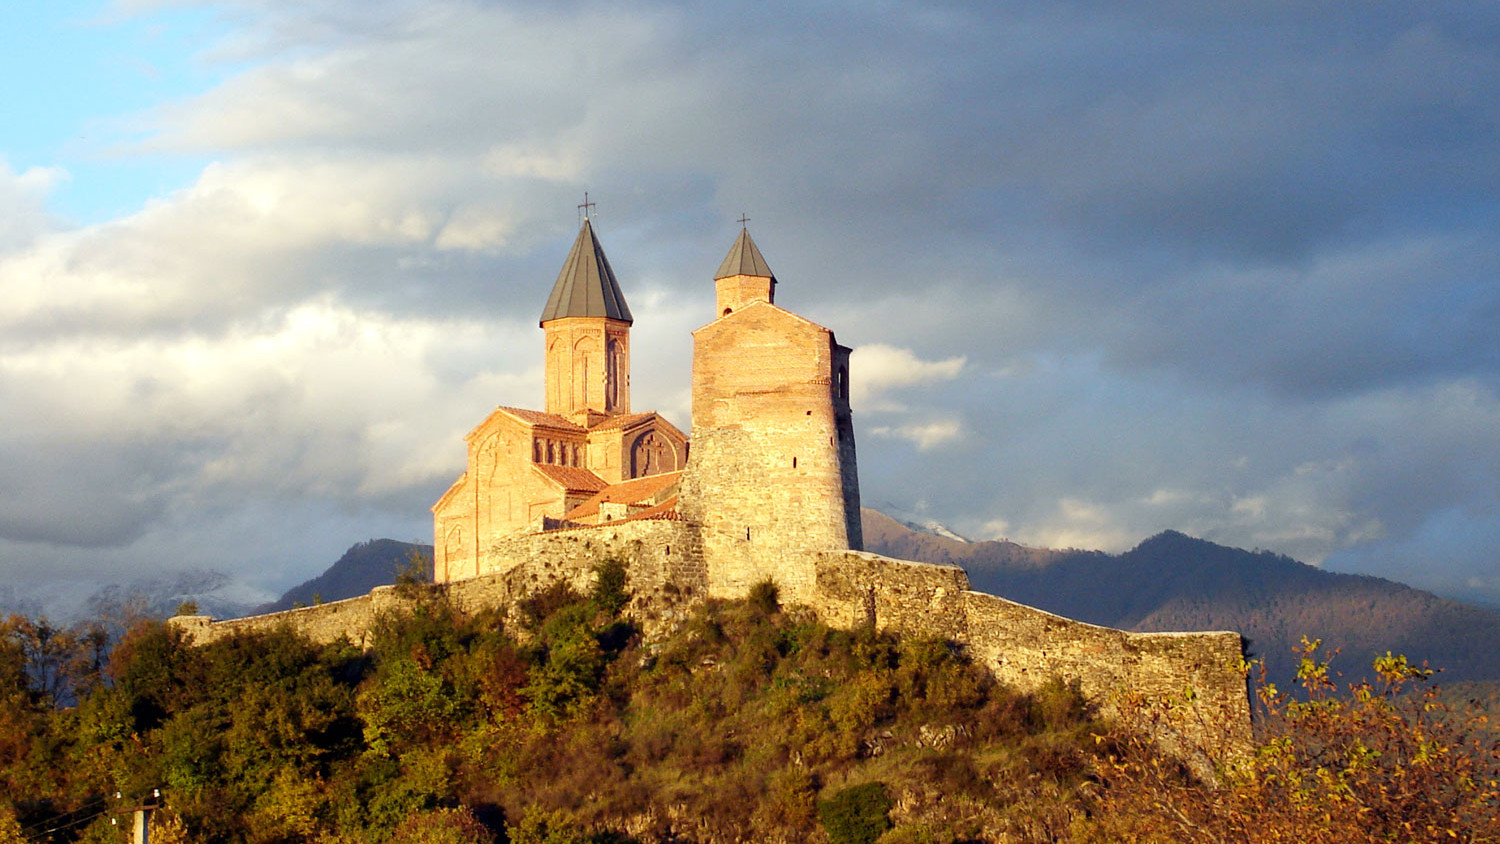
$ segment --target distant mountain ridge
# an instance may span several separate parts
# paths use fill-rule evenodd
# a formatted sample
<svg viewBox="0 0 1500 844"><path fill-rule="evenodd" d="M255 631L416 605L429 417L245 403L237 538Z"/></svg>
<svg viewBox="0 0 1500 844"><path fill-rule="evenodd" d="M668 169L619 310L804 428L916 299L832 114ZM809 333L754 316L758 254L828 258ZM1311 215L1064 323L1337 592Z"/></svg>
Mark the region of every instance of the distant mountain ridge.
<svg viewBox="0 0 1500 844"><path fill-rule="evenodd" d="M1279 554L1231 548L1168 530L1123 553L1032 548L1007 541L972 541L919 531L868 507L862 513L865 549L896 558L959 565L967 570L973 588L1078 620L1133 631L1233 630L1248 638L1251 655L1265 659L1273 681L1284 682L1296 671L1291 649L1305 635L1343 650L1334 666L1350 676L1367 671L1372 658L1389 650L1443 669L1442 682L1500 680L1500 611L1457 602L1381 578L1328 572ZM269 612L367 594L374 587L391 583L416 553L430 572L432 546L379 538L353 546L323 574L292 589L254 612Z"/></svg>
<svg viewBox="0 0 1500 844"><path fill-rule="evenodd" d="M895 557L960 565L968 571L973 588L1083 621L1135 631L1235 630L1249 639L1251 654L1265 659L1273 680L1283 682L1296 670L1290 649L1305 635L1343 650L1334 666L1350 676L1368 670L1371 659L1389 650L1443 669L1443 682L1500 679L1500 612L1455 601L1380 578L1328 572L1281 555L1230 548L1172 531L1160 533L1121 555L1092 551L1036 549L1005 541L963 543L914 532L881 513L867 509L862 512L866 550Z"/></svg>
<svg viewBox="0 0 1500 844"><path fill-rule="evenodd" d="M432 545L405 542L389 539L373 539L353 545L323 573L288 590L275 601L257 607L251 612L258 614L281 611L322 601L334 601L366 594L376 587L394 583L399 573L410 565L415 554L430 577L433 554Z"/></svg>
<svg viewBox="0 0 1500 844"><path fill-rule="evenodd" d="M911 511L893 504L883 502L874 508L869 508L886 516L913 531L944 538L968 544L972 541L961 535L945 524L924 514Z"/></svg>

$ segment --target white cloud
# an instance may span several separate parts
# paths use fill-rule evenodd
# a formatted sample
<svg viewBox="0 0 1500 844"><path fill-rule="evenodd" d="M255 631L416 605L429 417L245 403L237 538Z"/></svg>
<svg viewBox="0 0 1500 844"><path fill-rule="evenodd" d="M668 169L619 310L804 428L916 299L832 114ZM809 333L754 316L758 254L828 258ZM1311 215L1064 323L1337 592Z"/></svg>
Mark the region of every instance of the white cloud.
<svg viewBox="0 0 1500 844"><path fill-rule="evenodd" d="M1013 540L1025 545L1060 549L1107 550L1124 550L1142 538L1131 526L1122 522L1110 506L1097 502L1068 497L1057 500L1054 504L1050 516L1016 531Z"/></svg>
<svg viewBox="0 0 1500 844"><path fill-rule="evenodd" d="M26 454L52 454L47 471L7 479L15 501L96 500L95 509L119 514L83 540L89 543L130 542L166 508L196 508L208 500L320 498L355 506L451 480L463 467L462 434L499 400L521 403L541 391L536 368L503 369L509 350L527 339L511 328L479 321L403 319L352 309L325 299L298 305L274 320L236 325L221 336L189 335L171 339L70 339L0 355L0 398L11 404L24 395L28 412L0 435L0 447L22 460ZM76 518L73 508L59 506L11 516L6 535L67 540ZM432 361L473 357L472 349L484 349L489 360L467 372L435 372ZM93 449L70 449L68 443L94 443ZM114 493L97 485L108 478Z"/></svg>
<svg viewBox="0 0 1500 844"><path fill-rule="evenodd" d="M871 434L878 437L906 439L916 444L919 450L926 451L960 438L963 432L961 422L956 419L942 419L927 422L911 424L894 427L884 426L877 426L870 429Z"/></svg>
<svg viewBox="0 0 1500 844"><path fill-rule="evenodd" d="M600 203L601 236L636 311L636 404L686 415L687 332L711 314L712 275L742 209L783 286L778 299L851 341L862 481L873 496L925 498L937 518L1042 543L1120 548L1168 526L1227 542L1396 572L1442 529L1465 539L1443 551L1476 560L1500 550L1500 418L1493 212L1500 158L1485 127L1500 93L1500 61L1460 6L1357 17L1323 9L1235 40L1253 4L1188 14L1161 5L1072 12L983 4L956 11L792 5L701 7L327 0L192 0L220 15L222 37L199 55L227 80L213 90L132 116L114 154L214 159L194 181L104 225L65 231L44 210L63 168L0 169L0 501L0 568L29 572L28 557L89 546L102 567L140 564L137 550L190 555L189 537L252 545L297 510L312 542L384 522L421 525L429 493L462 459L458 436L497 401L535 404L538 351L533 320L565 250L583 190ZM116 0L116 13L149 16L181 4L173 0ZM248 550L225 557L224 566L273 565ZM1234 43L1229 51L1178 50L1185 43ZM1183 40L1161 41L1161 19Z"/></svg>
<svg viewBox="0 0 1500 844"><path fill-rule="evenodd" d="M876 343L858 346L851 355L851 403L857 411L900 411L906 409L902 404L886 397L889 393L914 385L928 386L940 381L948 381L957 377L966 363L966 357L957 356L935 361L922 361L910 349Z"/></svg>
<svg viewBox="0 0 1500 844"><path fill-rule="evenodd" d="M0 253L24 246L43 234L56 228L59 223L45 209L45 200L48 194L69 177L67 171L57 167L32 167L18 173L14 171L4 157L0 154Z"/></svg>

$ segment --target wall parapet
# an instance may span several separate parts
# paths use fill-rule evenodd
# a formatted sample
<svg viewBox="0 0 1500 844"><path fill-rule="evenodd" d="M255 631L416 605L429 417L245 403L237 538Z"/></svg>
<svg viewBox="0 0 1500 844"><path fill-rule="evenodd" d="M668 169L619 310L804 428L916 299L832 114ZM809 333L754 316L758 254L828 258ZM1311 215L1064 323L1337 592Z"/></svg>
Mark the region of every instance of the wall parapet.
<svg viewBox="0 0 1500 844"><path fill-rule="evenodd" d="M365 595L277 612L218 621L208 616L179 616L168 619L167 624L180 630L195 644L204 645L245 632L263 632L284 627L296 632L319 644L328 644L346 638L356 646L366 646L376 618L382 613L398 609L409 603L399 593L396 586L380 586Z"/></svg>
<svg viewBox="0 0 1500 844"><path fill-rule="evenodd" d="M970 587L966 572L958 566L931 564L900 560L862 551L828 551L818 555L816 562L816 592L812 602L815 610L831 626L850 627L868 625L884 630L961 640L966 631L963 597Z"/></svg>
<svg viewBox="0 0 1500 844"><path fill-rule="evenodd" d="M1134 633L1074 620L971 589L963 568L900 560L860 551L828 551L810 555L803 565L815 571L815 587L805 601L823 623L844 628L868 626L914 636L942 638L960 644L998 680L1027 693L1055 678L1072 683L1107 715L1120 715L1127 701L1170 702L1182 713L1175 740L1178 749L1218 761L1250 746L1249 702L1242 665L1242 639L1234 632ZM561 582L584 594L596 583L599 562L613 557L626 565L629 613L651 635L684 619L690 607L710 596L704 557L695 524L678 521L639 521L579 530L511 536L493 544L486 555L486 573L434 587L468 613L494 608L515 613L518 601ZM411 603L396 587L380 587L364 596L271 614L217 622L202 616L178 617L169 622L201 645L241 632L287 627L323 644L345 638L358 646L367 646L379 616Z"/></svg>
<svg viewBox="0 0 1500 844"><path fill-rule="evenodd" d="M1179 753L1222 760L1250 746L1250 716L1241 637L1235 632L1135 633L1073 620L989 594L970 590L966 573L959 567L898 560L864 552L824 552L817 557L817 593L812 606L824 623L845 627L868 625L905 634L946 638L964 646L972 657L1001 682L1028 693L1054 679L1077 684L1081 693L1109 716L1125 715L1125 704L1174 707L1177 721L1169 744Z"/></svg>
<svg viewBox="0 0 1500 844"><path fill-rule="evenodd" d="M469 613L489 609L513 610L517 601L561 583L585 595L596 582L598 564L613 557L626 565L626 589L632 596L630 611L649 632L682 616L684 605L702 598L707 589L701 547L692 524L668 520L641 520L575 530L517 535L498 540L487 549L479 575L429 587L448 597L460 609ZM219 621L207 616L178 616L167 621L197 644L209 644L241 632L261 632L287 627L322 645L344 639L360 647L368 646L375 625L382 614L408 607L413 603L394 586L380 586L366 595L273 613Z"/></svg>

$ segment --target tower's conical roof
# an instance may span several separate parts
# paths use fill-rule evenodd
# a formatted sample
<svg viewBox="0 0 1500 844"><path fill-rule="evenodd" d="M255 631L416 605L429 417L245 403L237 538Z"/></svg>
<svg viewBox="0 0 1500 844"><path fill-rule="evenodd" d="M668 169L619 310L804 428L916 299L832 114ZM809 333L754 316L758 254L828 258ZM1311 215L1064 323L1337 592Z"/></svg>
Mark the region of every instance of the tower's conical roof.
<svg viewBox="0 0 1500 844"><path fill-rule="evenodd" d="M754 276L774 279L774 275L765 260L749 235L747 229L743 229L716 273L715 280L738 275Z"/></svg>
<svg viewBox="0 0 1500 844"><path fill-rule="evenodd" d="M593 232L590 220L586 218L559 275L540 319L541 323L565 317L603 317L631 323L633 318L603 250Z"/></svg>

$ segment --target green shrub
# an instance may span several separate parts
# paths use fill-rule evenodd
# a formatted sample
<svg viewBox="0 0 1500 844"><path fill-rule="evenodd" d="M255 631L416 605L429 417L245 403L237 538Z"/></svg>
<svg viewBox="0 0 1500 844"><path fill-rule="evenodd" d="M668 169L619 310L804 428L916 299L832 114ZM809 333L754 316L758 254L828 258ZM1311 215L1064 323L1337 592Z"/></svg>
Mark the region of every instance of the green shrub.
<svg viewBox="0 0 1500 844"><path fill-rule="evenodd" d="M466 806L452 809L439 809L414 815L401 824L395 831L393 840L407 844L493 844L495 836Z"/></svg>
<svg viewBox="0 0 1500 844"><path fill-rule="evenodd" d="M891 827L888 814L893 805L883 782L875 781L842 789L831 797L818 803L819 818L832 844L871 844Z"/></svg>
<svg viewBox="0 0 1500 844"><path fill-rule="evenodd" d="M617 615L629 602L630 596L627 590L627 571L625 563L615 558L609 558L599 564L596 568L597 581L590 597L599 608L611 616Z"/></svg>
<svg viewBox="0 0 1500 844"><path fill-rule="evenodd" d="M775 582L768 579L753 585L746 599L750 607L766 617L780 611L779 590Z"/></svg>
<svg viewBox="0 0 1500 844"><path fill-rule="evenodd" d="M507 836L511 844L589 844L590 837L581 831L577 823L564 812L560 811L547 812L533 806L528 808L519 823L507 826Z"/></svg>

